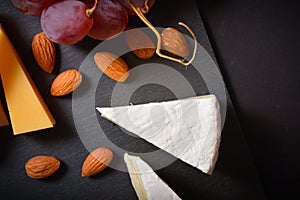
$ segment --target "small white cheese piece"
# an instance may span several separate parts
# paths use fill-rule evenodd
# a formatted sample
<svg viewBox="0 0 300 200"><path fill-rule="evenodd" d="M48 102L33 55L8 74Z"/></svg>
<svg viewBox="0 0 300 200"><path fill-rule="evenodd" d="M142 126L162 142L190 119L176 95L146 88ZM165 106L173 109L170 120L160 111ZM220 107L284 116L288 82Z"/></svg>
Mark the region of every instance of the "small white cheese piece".
<svg viewBox="0 0 300 200"><path fill-rule="evenodd" d="M181 100L177 100L157 103L141 104L141 105L100 108L96 108L101 114L101 116L111 121L130 132L135 134L176 157L208 174L212 174L218 156L218 152L221 136L221 119L219 105L218 101L215 95L205 95Z"/></svg>
<svg viewBox="0 0 300 200"><path fill-rule="evenodd" d="M126 152L124 155L124 160L127 166L131 180L133 186L139 199L140 200L158 200L156 199L174 200L181 199L163 180L159 178L159 177L148 164L139 157L135 156L128 155Z"/></svg>

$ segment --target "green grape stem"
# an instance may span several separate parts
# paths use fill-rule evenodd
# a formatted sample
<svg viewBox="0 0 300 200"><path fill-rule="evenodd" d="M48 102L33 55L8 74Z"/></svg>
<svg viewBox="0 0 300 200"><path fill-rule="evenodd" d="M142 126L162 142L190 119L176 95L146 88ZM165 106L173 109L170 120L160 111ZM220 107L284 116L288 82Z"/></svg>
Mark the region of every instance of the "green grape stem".
<svg viewBox="0 0 300 200"><path fill-rule="evenodd" d="M133 10L137 15L153 32L156 36L157 38L157 42L156 53L159 57L167 59L178 63L183 65L187 67L187 66L191 64L195 58L197 50L197 40L195 35L191 29L185 24L181 22L177 23L187 29L190 34L192 35L194 42L194 49L192 57L189 61L187 61L179 59L166 55L161 52L161 47L162 39L160 34L156 29L148 20L145 16L142 10L142 8L138 8L129 0L128 1L129 4Z"/></svg>
<svg viewBox="0 0 300 200"><path fill-rule="evenodd" d="M142 8L138 8L143 12L141 13L147 14L148 13L150 9L148 5L149 0L145 0L144 7ZM132 4L131 0L127 0L127 2L130 4L128 5ZM134 3L133 5L135 6Z"/></svg>
<svg viewBox="0 0 300 200"><path fill-rule="evenodd" d="M88 18L92 18L93 13L94 13L97 8L98 4L98 0L95 0L94 4L92 8L86 10L86 14Z"/></svg>

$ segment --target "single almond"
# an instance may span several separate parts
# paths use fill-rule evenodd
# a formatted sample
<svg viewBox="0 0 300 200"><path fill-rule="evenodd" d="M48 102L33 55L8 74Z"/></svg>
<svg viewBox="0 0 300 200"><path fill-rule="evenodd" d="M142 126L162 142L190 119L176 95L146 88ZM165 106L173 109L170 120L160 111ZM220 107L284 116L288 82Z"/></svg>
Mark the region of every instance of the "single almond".
<svg viewBox="0 0 300 200"><path fill-rule="evenodd" d="M30 178L38 179L45 178L51 175L59 169L60 165L60 161L54 157L50 156L35 156L28 160L25 165L25 169L27 174Z"/></svg>
<svg viewBox="0 0 300 200"><path fill-rule="evenodd" d="M48 39L44 33L42 32L35 35L32 41L32 51L35 59L37 63L45 72L52 73L53 70L55 66L56 58L56 50L54 45L52 41Z"/></svg>
<svg viewBox="0 0 300 200"><path fill-rule="evenodd" d="M90 176L94 175L102 171L108 166L111 161L113 157L113 152L109 149L105 147L101 147L96 149L89 154L85 160L82 166L82 175L83 177Z"/></svg>
<svg viewBox="0 0 300 200"><path fill-rule="evenodd" d="M148 59L152 57L155 53L155 49L156 49L153 42L152 42L151 38L142 31L138 29L131 29L127 31L126 31L125 35L127 44L128 46L135 55L142 59Z"/></svg>
<svg viewBox="0 0 300 200"><path fill-rule="evenodd" d="M177 29L173 28L168 28L164 29L161 35L162 37L162 44L164 48L168 51L173 54L181 57L185 57L189 56L189 46L183 34L178 31Z"/></svg>
<svg viewBox="0 0 300 200"><path fill-rule="evenodd" d="M78 70L74 69L69 69L59 74L52 83L50 92L52 96L62 96L68 94L72 92L76 89L78 88L82 81L82 76L80 72Z"/></svg>
<svg viewBox="0 0 300 200"><path fill-rule="evenodd" d="M129 75L129 70L128 66L124 60L120 57L112 53L106 52L97 52L94 56L94 60L99 69L105 74L112 79L119 82L125 82Z"/></svg>

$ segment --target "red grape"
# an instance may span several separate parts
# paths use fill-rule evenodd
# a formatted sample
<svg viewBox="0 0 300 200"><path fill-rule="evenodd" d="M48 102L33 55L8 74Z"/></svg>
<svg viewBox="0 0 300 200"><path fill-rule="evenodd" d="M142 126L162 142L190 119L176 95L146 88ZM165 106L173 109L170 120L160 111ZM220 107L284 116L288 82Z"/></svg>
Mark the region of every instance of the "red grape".
<svg viewBox="0 0 300 200"><path fill-rule="evenodd" d="M94 6L95 0L84 0L82 1L90 7L90 8Z"/></svg>
<svg viewBox="0 0 300 200"><path fill-rule="evenodd" d="M98 40L104 40L116 35L125 30L127 26L128 22L128 14L125 8L120 4L116 1L112 0L100 0L98 4L97 8L93 14L94 25L88 34L91 37Z"/></svg>
<svg viewBox="0 0 300 200"><path fill-rule="evenodd" d="M16 8L22 12L28 15L33 16L40 16L44 8L48 7L50 5L55 1L53 0L11 0L11 1Z"/></svg>
<svg viewBox="0 0 300 200"><path fill-rule="evenodd" d="M129 15L135 15L135 13L130 6L128 2L128 0L117 0L118 2L124 6L127 10ZM131 0L131 1L136 7L143 8L145 4L145 0ZM155 1L156 0L149 0L148 3L149 8L150 8L154 5Z"/></svg>
<svg viewBox="0 0 300 200"><path fill-rule="evenodd" d="M84 3L80 1L72 0L67 1L60 1L51 5L42 12L41 19L41 26L45 34L48 38L54 42L61 44L74 44L78 42L84 38L84 37L90 30L93 25L93 18L89 18L86 14L86 11L89 7Z"/></svg>

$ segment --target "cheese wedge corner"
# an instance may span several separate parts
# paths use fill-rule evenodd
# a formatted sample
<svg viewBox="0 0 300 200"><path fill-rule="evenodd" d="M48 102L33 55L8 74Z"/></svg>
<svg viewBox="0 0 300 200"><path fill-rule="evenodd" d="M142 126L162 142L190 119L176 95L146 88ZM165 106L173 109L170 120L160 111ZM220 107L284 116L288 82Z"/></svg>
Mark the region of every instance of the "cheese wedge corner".
<svg viewBox="0 0 300 200"><path fill-rule="evenodd" d="M9 39L0 24L0 72L5 95L6 101L13 130L15 135L39 130L54 127L55 121L51 113L30 76Z"/></svg>
<svg viewBox="0 0 300 200"><path fill-rule="evenodd" d="M221 137L221 118L220 114L219 103L215 95L206 95L186 99L136 105L129 106L111 107L97 108L102 117L109 120L130 132L135 134L141 138L178 158L188 164L201 170L201 171L210 175L212 174L218 157L218 153Z"/></svg>
<svg viewBox="0 0 300 200"><path fill-rule="evenodd" d="M126 152L124 155L124 160L126 164L132 184L135 190L139 200L153 200L162 199L173 200L177 200L182 199L159 177L147 163L137 156L128 155Z"/></svg>

